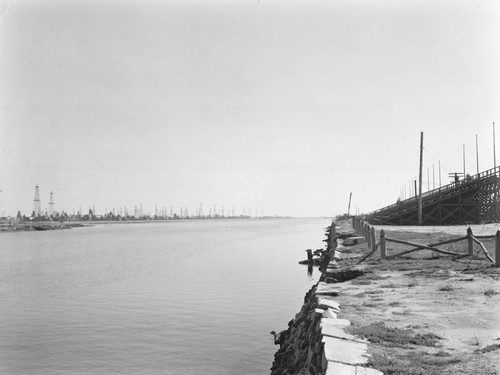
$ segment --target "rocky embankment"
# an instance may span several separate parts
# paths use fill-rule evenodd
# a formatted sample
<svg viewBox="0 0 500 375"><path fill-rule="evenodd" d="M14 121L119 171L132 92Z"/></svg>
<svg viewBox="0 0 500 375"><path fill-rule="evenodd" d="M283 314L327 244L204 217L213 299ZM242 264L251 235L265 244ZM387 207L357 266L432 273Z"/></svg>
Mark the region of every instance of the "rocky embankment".
<svg viewBox="0 0 500 375"><path fill-rule="evenodd" d="M350 324L349 320L337 318L341 308L335 300L339 293L336 284L356 277L361 270L343 270L338 263L339 258L336 254L337 239L343 236L342 232L336 230L334 222L331 227L327 229L326 249L317 263L321 264L320 268L322 275L319 282L307 292L301 311L288 323L288 328L276 335L275 343L279 345L271 371L272 375L304 374L317 375L330 374L375 375L382 374L380 371L367 367L369 358L367 352L369 343L344 331Z"/></svg>

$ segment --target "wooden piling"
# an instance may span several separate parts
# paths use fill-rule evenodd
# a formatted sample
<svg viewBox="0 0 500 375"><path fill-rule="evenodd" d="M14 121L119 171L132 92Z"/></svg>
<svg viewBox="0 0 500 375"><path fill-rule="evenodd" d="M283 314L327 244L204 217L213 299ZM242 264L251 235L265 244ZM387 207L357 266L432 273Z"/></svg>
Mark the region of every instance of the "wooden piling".
<svg viewBox="0 0 500 375"><path fill-rule="evenodd" d="M468 227L467 232L468 251L468 255L473 257L473 247L474 243L473 239L473 235L471 227Z"/></svg>
<svg viewBox="0 0 500 375"><path fill-rule="evenodd" d="M376 241L375 230L373 226L372 226L370 230L371 247L372 251L375 251L377 246L376 245Z"/></svg>
<svg viewBox="0 0 500 375"><path fill-rule="evenodd" d="M385 233L383 229L382 229L380 233L380 238L381 254L381 258L384 259L386 258L386 244Z"/></svg>

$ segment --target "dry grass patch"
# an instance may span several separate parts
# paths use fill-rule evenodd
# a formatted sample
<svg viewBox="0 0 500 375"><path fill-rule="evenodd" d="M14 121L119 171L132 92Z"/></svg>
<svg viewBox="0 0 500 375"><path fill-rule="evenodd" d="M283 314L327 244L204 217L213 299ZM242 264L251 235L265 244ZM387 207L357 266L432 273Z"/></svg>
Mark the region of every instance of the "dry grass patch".
<svg viewBox="0 0 500 375"><path fill-rule="evenodd" d="M487 353L492 351L499 350L500 348L500 343L496 343L496 344L489 345L479 350L479 351L483 353Z"/></svg>
<svg viewBox="0 0 500 375"><path fill-rule="evenodd" d="M489 289L484 292L484 295L491 298L493 296L499 294L499 292L493 289Z"/></svg>
<svg viewBox="0 0 500 375"><path fill-rule="evenodd" d="M441 287L437 290L445 292L452 291L454 290L454 287L450 285L446 285L446 286Z"/></svg>
<svg viewBox="0 0 500 375"><path fill-rule="evenodd" d="M348 329L353 335L364 338L370 341L370 342L380 344L389 347L407 347L412 345L429 346L431 347L436 346L441 338L433 333L417 334L411 329L408 328L404 329L393 327L389 327L383 322L376 322L360 327L352 327Z"/></svg>
<svg viewBox="0 0 500 375"><path fill-rule="evenodd" d="M445 367L461 362L460 359L447 355L434 355L421 351L406 350L395 355L387 356L380 354L373 354L369 365L380 370L387 375L442 375Z"/></svg>

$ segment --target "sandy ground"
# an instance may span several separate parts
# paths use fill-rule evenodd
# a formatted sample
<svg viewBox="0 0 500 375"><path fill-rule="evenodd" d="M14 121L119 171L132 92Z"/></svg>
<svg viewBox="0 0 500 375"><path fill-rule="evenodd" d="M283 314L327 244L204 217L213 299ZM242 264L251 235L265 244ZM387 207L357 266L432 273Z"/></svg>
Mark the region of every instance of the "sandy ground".
<svg viewBox="0 0 500 375"><path fill-rule="evenodd" d="M463 257L458 259L446 256L436 258L429 250L412 253L411 259L401 258L382 260L378 251L358 265L360 257L368 253L366 244L349 247L339 246L338 251L344 257L343 266L362 267L366 274L352 280L338 284L341 290L338 300L342 307L342 318L350 319L354 327L362 327L374 322L384 322L387 326L410 329L420 334L433 333L441 338L435 347L415 347L410 350L419 351L426 358L447 358L436 365L436 374L500 374L500 268L496 268L476 249L477 259ZM464 235L466 227L437 227L414 230L410 227L400 227L395 231L386 227L388 236L419 243L431 243L438 239L450 238L449 233ZM372 345L373 353L405 357L407 348L398 354L398 348L388 348L381 345ZM480 226L472 228L475 234L494 234L498 226ZM462 243L449 245L446 249L466 253L468 244ZM404 245L392 244L388 245L388 255L410 248ZM491 250L493 241L486 246Z"/></svg>

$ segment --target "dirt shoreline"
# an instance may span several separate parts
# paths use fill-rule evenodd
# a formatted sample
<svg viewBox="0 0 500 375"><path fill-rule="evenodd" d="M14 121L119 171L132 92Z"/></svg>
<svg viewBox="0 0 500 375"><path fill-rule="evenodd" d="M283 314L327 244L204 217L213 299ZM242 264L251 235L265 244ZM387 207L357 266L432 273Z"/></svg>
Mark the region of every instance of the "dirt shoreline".
<svg viewBox="0 0 500 375"><path fill-rule="evenodd" d="M340 318L349 319L352 324L350 331L359 336L364 336L370 340L371 366L389 374L500 374L500 268L496 268L475 249L476 258L464 257L437 256L429 251L418 251L404 258L387 259L381 260L379 250L360 263L361 259L370 252L366 244L343 247L340 239L336 254L342 259L339 263L342 270L357 269L363 271L360 276L337 284L340 292L336 299L342 307ZM397 228L383 227L387 235L398 239L425 244L447 237L453 237L430 226L426 231ZM353 231L350 221L337 222L338 233ZM453 251L467 253L467 241L450 245ZM391 243L388 247L388 255L409 248ZM410 338L426 337L433 334L436 340L425 344ZM397 335L408 336L410 340L394 339ZM491 251L491 242L486 247ZM333 275L323 274L327 278Z"/></svg>

